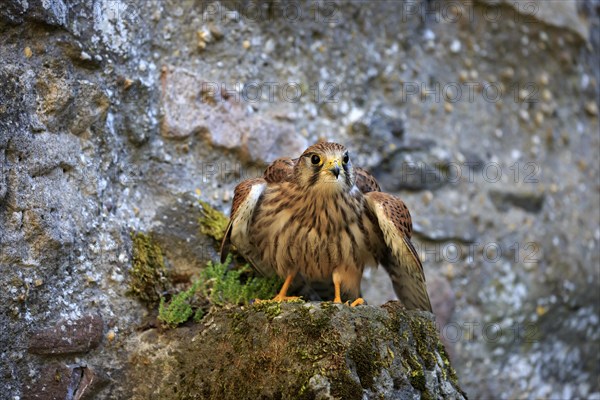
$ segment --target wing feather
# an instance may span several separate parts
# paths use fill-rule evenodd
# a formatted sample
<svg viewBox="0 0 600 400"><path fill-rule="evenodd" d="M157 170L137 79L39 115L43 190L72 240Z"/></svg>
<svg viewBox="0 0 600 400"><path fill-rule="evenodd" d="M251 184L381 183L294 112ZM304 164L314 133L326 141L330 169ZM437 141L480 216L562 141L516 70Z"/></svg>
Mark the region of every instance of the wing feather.
<svg viewBox="0 0 600 400"><path fill-rule="evenodd" d="M234 196L230 216L230 220L221 244L220 252L221 256L221 262L224 262L230 250L231 236L234 224L245 222L249 224L249 219L246 221L243 217L240 221L240 212L247 214L253 214L258 200L257 196L260 196L267 184L284 182L290 180L292 176L294 165L298 159L292 159L288 157L283 157L277 159L267 166L265 170L262 178L258 178L245 180L238 184L234 190Z"/></svg>
<svg viewBox="0 0 600 400"><path fill-rule="evenodd" d="M356 186L360 189L362 193L375 192L373 191L379 192L381 191L380 187L376 179L367 171L359 167L354 167L355 178Z"/></svg>
<svg viewBox="0 0 600 400"><path fill-rule="evenodd" d="M264 173L264 178L267 183L277 183L290 180L292 176L295 163L298 159L284 158L279 158L272 162L266 169Z"/></svg>
<svg viewBox="0 0 600 400"><path fill-rule="evenodd" d="M425 277L420 259L410 239L412 231L412 223L408 209L402 200L389 194L380 192L370 192L365 195L368 208L372 211L376 218L382 233L385 248L379 261L390 275L397 296L408 309L420 309L428 311L432 311L430 302L426 287Z"/></svg>
<svg viewBox="0 0 600 400"><path fill-rule="evenodd" d="M266 186L266 181L262 178L255 178L242 181L234 188L234 194L232 206L230 214L230 219L223 238L220 249L221 258L221 262L224 262L230 250L231 240L231 236L234 224L243 223L249 224L252 214L253 214L261 194Z"/></svg>

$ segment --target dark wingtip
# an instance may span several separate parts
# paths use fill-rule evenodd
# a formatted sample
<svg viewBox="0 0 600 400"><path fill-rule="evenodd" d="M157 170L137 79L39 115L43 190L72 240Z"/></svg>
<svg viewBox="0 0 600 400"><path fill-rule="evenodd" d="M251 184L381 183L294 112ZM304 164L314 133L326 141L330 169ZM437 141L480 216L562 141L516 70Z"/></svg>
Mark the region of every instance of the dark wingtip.
<svg viewBox="0 0 600 400"><path fill-rule="evenodd" d="M222 252L221 253L220 260L221 264L225 263L226 259L227 258L226 253Z"/></svg>
<svg viewBox="0 0 600 400"><path fill-rule="evenodd" d="M229 253L230 244L231 228L232 224L231 221L230 221L227 227L223 238L221 243L220 250L220 262L223 263L225 262Z"/></svg>

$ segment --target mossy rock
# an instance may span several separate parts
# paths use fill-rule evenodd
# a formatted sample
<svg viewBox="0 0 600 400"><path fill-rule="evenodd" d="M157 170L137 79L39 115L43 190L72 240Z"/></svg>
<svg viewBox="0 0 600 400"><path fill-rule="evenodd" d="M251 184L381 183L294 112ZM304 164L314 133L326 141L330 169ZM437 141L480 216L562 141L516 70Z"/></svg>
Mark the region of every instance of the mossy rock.
<svg viewBox="0 0 600 400"><path fill-rule="evenodd" d="M369 306L351 307L326 303L304 303L262 304L213 310L199 323L164 332L150 330L142 333L128 342L133 354L127 376L131 389L130 397L134 399L359 399L365 398L390 399L436 398L463 399L464 395L458 386L455 373L439 340L432 315L424 312L407 311L395 301L381 307Z"/></svg>
<svg viewBox="0 0 600 400"><path fill-rule="evenodd" d="M227 226L229 222L229 218L219 211L214 208L208 203L203 201L199 201L202 208L201 215L199 221L201 233L214 239L219 243L220 243L224 236Z"/></svg>
<svg viewBox="0 0 600 400"><path fill-rule="evenodd" d="M161 295L168 287L167 274L164 262L162 251L151 235L140 232L131 233L132 243L132 251L133 265L130 273L129 286L128 292L142 301L150 305L154 305L159 302Z"/></svg>

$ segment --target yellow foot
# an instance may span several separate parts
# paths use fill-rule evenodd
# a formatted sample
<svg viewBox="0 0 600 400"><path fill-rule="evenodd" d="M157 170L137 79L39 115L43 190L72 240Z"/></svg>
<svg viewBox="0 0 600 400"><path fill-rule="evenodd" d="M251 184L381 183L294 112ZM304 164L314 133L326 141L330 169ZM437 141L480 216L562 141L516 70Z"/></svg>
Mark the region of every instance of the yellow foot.
<svg viewBox="0 0 600 400"><path fill-rule="evenodd" d="M357 298L354 302L351 303L348 301L343 304L349 305L351 307L353 307L364 304L366 302L361 298ZM334 304L342 304L342 303L341 299L335 298L333 301Z"/></svg>
<svg viewBox="0 0 600 400"><path fill-rule="evenodd" d="M259 299L255 299L254 303L257 304L268 302L287 302L299 300L302 298L298 296L282 296L278 295L271 299L263 300Z"/></svg>
<svg viewBox="0 0 600 400"><path fill-rule="evenodd" d="M357 298L357 299L349 305L352 307L356 307L356 306L364 304L364 300L361 298Z"/></svg>

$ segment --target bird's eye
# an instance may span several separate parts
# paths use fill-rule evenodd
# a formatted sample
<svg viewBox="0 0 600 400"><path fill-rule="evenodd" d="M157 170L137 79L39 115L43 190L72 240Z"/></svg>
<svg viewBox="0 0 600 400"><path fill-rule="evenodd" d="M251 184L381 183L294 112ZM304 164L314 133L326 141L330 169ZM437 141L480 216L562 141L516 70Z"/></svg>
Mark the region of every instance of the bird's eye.
<svg viewBox="0 0 600 400"><path fill-rule="evenodd" d="M347 164L349 161L349 157L348 153L345 153L343 157L343 164Z"/></svg>
<svg viewBox="0 0 600 400"><path fill-rule="evenodd" d="M314 165L318 165L321 161L320 157L317 155L315 154L311 156L311 163Z"/></svg>

